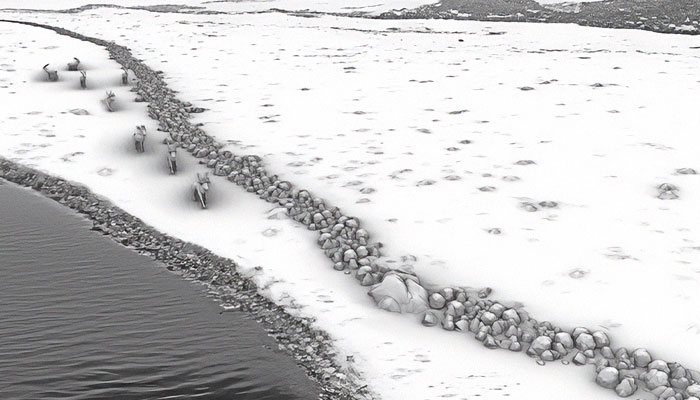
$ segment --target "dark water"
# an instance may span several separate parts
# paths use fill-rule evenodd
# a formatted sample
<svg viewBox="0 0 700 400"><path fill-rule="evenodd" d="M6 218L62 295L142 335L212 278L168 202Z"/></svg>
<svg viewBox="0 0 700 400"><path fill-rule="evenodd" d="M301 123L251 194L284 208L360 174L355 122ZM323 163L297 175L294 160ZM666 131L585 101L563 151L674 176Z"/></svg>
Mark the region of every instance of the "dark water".
<svg viewBox="0 0 700 400"><path fill-rule="evenodd" d="M0 399L291 399L318 399L318 390L288 357L271 349L277 346L254 321L239 313L224 312L206 293L202 286L186 281L145 257L119 246L100 234L88 230L88 223L61 206L26 189L0 182Z"/></svg>

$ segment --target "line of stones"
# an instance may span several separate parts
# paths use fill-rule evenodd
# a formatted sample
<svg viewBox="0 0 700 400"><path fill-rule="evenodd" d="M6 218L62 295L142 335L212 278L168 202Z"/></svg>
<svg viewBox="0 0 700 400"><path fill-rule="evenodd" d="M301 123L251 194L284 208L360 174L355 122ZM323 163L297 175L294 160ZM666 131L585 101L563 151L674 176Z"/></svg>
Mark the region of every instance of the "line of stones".
<svg viewBox="0 0 700 400"><path fill-rule="evenodd" d="M539 363L558 360L579 365L592 364L596 367L596 382L601 386L615 390L619 396L629 397L642 387L660 399L700 400L700 372L688 369L679 364L653 359L646 349L629 350L623 347L613 349L606 333L579 327L568 332L546 321L538 322L522 309L513 309L486 298L490 291L473 292L458 288L445 288L429 293L413 272L388 268L379 261L381 243L370 243L368 232L361 228L358 218L343 215L337 207L332 207L305 190L294 189L292 184L266 172L259 157L254 155L242 156L234 155L202 130L200 126L188 122L190 112L202 111L177 99L161 78L162 72L152 70L132 56L128 48L106 41L87 37L61 28L29 23L106 47L113 59L134 72L139 81L133 91L139 92L136 101L149 101L149 115L160 122L160 129L169 133L173 141L199 159L200 163L214 170L215 175L223 176L265 200L283 207L292 219L319 233L318 244L332 261L335 269L355 276L363 286L373 286L369 293L381 308L391 311L423 313L423 324L427 326L441 325L444 329L471 333L488 348L501 348L516 351L524 350Z"/></svg>
<svg viewBox="0 0 700 400"><path fill-rule="evenodd" d="M311 379L319 384L322 390L320 398L325 400L346 399L367 399L371 397L367 389L360 385L354 373L345 373L340 365L333 359L336 355L331 338L325 332L313 327L313 320L292 316L281 307L258 293L255 284L237 272L235 262L216 255L204 248L166 235L149 226L142 221L96 195L84 187L16 163L0 157L0 178L35 190L47 197L82 214L92 222L93 229L111 237L114 241L164 264L171 271L209 286L223 304L231 306L254 317L286 353L293 357Z"/></svg>

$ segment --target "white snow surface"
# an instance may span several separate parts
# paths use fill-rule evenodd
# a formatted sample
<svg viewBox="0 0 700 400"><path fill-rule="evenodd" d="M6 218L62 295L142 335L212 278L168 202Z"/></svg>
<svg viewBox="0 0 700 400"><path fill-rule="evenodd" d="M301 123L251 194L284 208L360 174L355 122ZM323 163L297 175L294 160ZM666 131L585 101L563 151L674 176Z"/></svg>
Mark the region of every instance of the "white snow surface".
<svg viewBox="0 0 700 400"><path fill-rule="evenodd" d="M700 51L693 37L548 24L508 24L450 21L373 21L334 17L300 18L274 13L255 15L186 15L107 9L68 15L0 12L0 17L48 23L126 45L152 68L164 71L167 83L184 99L209 110L193 119L235 153L262 155L267 168L358 217L383 248L390 264L411 266L429 286L456 285L494 288L494 299L522 303L535 318L569 328L580 325L609 331L614 346L649 347L654 354L698 369L700 349L700 226L700 176L675 174L676 168L700 168L697 151ZM119 69L102 48L39 29L2 23L0 29L1 155L81 183L159 229L241 262L271 298L311 317L335 338L343 355L352 355L369 386L384 399L491 398L542 399L602 399L616 395L594 385L594 370L553 363L541 368L523 354L487 350L469 336L421 327L415 317L379 311L353 277L336 272L315 244L316 235L288 220L267 219L270 205L221 178L213 178L211 208L202 212L186 197L195 172L205 170L182 150L178 176L167 176L163 135L126 87L119 87ZM130 134L136 124L145 124L150 131L145 154L135 154ZM86 63L89 89L79 90L77 73L62 70L74 55ZM667 181L680 187L679 200L658 200L656 186ZM98 102L107 89L115 91L121 110L108 114ZM47 61L60 71L60 83L44 83L41 68ZM521 202L557 201L557 208L523 211ZM91 115L77 116L67 110L84 107ZM518 160L533 160L533 165L516 165ZM499 227L501 235L487 233Z"/></svg>
<svg viewBox="0 0 700 400"><path fill-rule="evenodd" d="M161 4L182 5L201 8L202 10L232 13L241 13L265 11L272 9L278 9L290 11L310 11L326 13L347 13L360 12L371 15L378 14L391 10L412 9L423 5L438 3L438 0L345 0L341 1L325 0L166 0L113 0L88 2L80 0L3 0L0 3L0 9L64 10L79 7L86 4L102 5L116 5L130 7L163 5Z"/></svg>

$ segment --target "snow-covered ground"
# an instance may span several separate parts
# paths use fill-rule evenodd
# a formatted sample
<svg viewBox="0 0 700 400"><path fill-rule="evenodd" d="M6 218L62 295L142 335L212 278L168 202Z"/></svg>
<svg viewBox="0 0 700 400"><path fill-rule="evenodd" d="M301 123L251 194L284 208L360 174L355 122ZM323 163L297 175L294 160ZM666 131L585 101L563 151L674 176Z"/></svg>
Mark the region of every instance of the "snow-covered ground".
<svg viewBox="0 0 700 400"><path fill-rule="evenodd" d="M657 355L697 368L700 346L700 245L698 241L700 176L675 174L676 168L700 168L697 151L700 51L692 37L547 24L507 24L449 21L375 21L330 17L300 18L279 14L198 16L100 8L75 15L0 13L0 17L48 23L124 44L153 68L163 70L170 86L180 92L180 98L210 110L195 117L207 131L235 152L262 155L268 169L359 217L395 265L410 264L429 285L491 286L498 300L522 302L534 317L566 327L581 325L609 330L615 345L646 346ZM421 327L413 318L379 311L355 280L334 271L315 244L315 235L286 220L267 219L268 205L222 179L213 179L212 208L203 213L187 200L187 189L199 167L183 152L181 174L167 176L162 135L126 87L118 87L119 70L102 49L35 28L1 24L0 97L2 105L0 154L85 184L157 228L243 262L277 301L293 302L338 340L339 349L353 356L371 387L386 399L483 398L604 398L615 394L593 385L593 370L555 364L539 367L524 355L489 350L459 334ZM61 72L61 83L41 82L41 65L61 67L75 55L86 62L89 90L79 91L77 73ZM135 155L130 133L136 124L146 124L151 133L146 154ZM108 114L98 103L105 90L114 90L123 110ZM658 200L656 186L667 181L680 187L678 200ZM84 107L91 115L78 116L67 110ZM520 204L533 203L538 211L528 212ZM556 201L556 208L540 207L542 201Z"/></svg>

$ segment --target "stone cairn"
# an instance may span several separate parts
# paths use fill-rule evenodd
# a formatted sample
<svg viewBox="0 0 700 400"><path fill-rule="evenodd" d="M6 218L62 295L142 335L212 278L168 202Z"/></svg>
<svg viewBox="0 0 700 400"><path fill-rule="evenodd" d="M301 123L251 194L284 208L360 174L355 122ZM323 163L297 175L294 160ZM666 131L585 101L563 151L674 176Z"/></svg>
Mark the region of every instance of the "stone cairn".
<svg viewBox="0 0 700 400"><path fill-rule="evenodd" d="M305 190L296 189L292 184L266 172L260 157L253 155L234 155L196 125L189 123L189 114L204 111L178 99L163 81L161 71L154 71L132 56L128 48L104 40L87 37L61 28L31 23L24 23L53 30L58 33L106 47L112 59L134 72L138 82L132 90L137 93L136 102L148 102L149 117L159 121L160 130L168 132L176 144L200 159L200 163L212 169L215 175L224 177L264 200L285 209L288 216L319 234L317 242L336 270L354 275L361 285L371 287L369 293L381 308L389 311L423 314L422 323L426 326L440 326L446 330L469 334L488 348L523 352L541 364L557 361L567 364L595 366L597 385L616 391L620 397L630 397L640 388L652 393L657 399L700 400L700 372L688 369L679 364L656 359L645 349L628 350L624 347L613 348L607 333L579 327L567 331L546 321L537 321L521 308L516 309L489 299L490 289L478 291L450 287L428 291L412 271L388 268L380 260L381 243L372 242L367 231L361 228L358 218L343 215L340 210Z"/></svg>

